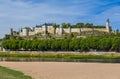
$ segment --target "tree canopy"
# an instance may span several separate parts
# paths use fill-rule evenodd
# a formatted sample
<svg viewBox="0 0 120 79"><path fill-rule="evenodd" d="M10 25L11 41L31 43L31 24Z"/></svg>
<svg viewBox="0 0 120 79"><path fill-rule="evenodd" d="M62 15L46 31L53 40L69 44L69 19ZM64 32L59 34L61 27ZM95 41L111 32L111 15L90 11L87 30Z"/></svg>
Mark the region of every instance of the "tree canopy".
<svg viewBox="0 0 120 79"><path fill-rule="evenodd" d="M11 39L2 41L2 47L6 49L15 50L22 50L22 49L27 50L31 50L35 51L33 50L37 51L35 50L42 51L88 51L92 50L101 51L120 51L120 37L87 37L85 38L75 38L69 39L71 38L63 39L45 39L37 40L39 39L33 40L23 40Z"/></svg>
<svg viewBox="0 0 120 79"><path fill-rule="evenodd" d="M85 23L79 22L73 25L69 23L63 23L61 24L63 28L70 28L68 27L75 28L105 28L105 26L99 25L95 25L92 23Z"/></svg>

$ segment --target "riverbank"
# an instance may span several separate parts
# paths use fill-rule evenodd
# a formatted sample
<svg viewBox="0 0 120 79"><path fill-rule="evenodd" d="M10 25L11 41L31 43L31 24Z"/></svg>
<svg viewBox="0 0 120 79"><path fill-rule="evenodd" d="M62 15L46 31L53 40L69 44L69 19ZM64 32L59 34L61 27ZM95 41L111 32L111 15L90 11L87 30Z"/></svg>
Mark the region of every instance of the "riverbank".
<svg viewBox="0 0 120 79"><path fill-rule="evenodd" d="M120 74L120 64L111 64L95 63L76 63L68 62L70 63L62 62L0 62L1 67L2 66L9 67L9 68L24 72L26 74L32 76L33 79L119 79L120 77L119 72Z"/></svg>
<svg viewBox="0 0 120 79"><path fill-rule="evenodd" d="M19 52L14 52L10 51L12 52L1 52L0 55L0 61L7 61L22 62L42 62L40 61L45 62L92 62L107 63L120 63L120 53L110 52L94 52L96 53L90 52L83 52L85 53L81 52L83 53L77 52L31 52L25 51L27 52L23 52L17 51Z"/></svg>
<svg viewBox="0 0 120 79"><path fill-rule="evenodd" d="M110 52L28 52L30 51L22 52L18 51L14 52L10 51L12 52L0 52L0 57L9 57L24 58L55 58L70 59L120 59L120 53Z"/></svg>

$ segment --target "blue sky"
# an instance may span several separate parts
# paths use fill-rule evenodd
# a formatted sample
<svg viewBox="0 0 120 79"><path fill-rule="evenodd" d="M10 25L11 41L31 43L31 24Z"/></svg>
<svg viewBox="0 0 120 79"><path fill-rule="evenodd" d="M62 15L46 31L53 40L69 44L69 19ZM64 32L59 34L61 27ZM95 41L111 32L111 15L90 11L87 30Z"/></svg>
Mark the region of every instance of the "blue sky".
<svg viewBox="0 0 120 79"><path fill-rule="evenodd" d="M18 30L22 27L24 27L28 26L33 27L37 24L39 24L47 22L57 23L59 24L64 22L69 23L67 22L74 24L78 22L81 22L88 23L86 22L93 23L96 25L105 25L105 21L109 18L111 22L111 25L113 29L120 29L120 0L0 0L0 34L0 38L4 36L4 34L8 34L10 28L15 28L13 29Z"/></svg>

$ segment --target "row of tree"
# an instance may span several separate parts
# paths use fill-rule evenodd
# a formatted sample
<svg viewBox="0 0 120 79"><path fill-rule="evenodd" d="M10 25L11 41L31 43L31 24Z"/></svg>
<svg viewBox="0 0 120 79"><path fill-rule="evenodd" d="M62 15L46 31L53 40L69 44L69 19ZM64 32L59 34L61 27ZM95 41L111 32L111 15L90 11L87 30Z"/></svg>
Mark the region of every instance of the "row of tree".
<svg viewBox="0 0 120 79"><path fill-rule="evenodd" d="M70 28L68 27L75 28L105 28L105 26L96 25L98 26L96 26L91 23L86 23L78 22L80 23L75 23L77 24L73 25L69 23L62 23L61 26L64 28ZM56 24L52 25L56 28L60 26L60 25Z"/></svg>
<svg viewBox="0 0 120 79"><path fill-rule="evenodd" d="M9 40L4 40L2 43L2 47L6 49L15 50L31 50L46 51L88 51L92 50L103 51L120 51L120 37L88 37L84 38L80 38L66 39L49 39L33 40L17 40L13 39Z"/></svg>

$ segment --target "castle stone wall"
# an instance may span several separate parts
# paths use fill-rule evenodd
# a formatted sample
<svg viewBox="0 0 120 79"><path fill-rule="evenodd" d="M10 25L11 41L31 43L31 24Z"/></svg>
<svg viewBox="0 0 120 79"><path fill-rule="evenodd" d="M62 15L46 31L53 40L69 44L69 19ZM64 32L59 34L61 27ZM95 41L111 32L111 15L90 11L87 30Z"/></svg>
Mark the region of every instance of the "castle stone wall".
<svg viewBox="0 0 120 79"><path fill-rule="evenodd" d="M71 28L71 32L75 32L80 33L80 28Z"/></svg>
<svg viewBox="0 0 120 79"><path fill-rule="evenodd" d="M54 28L49 28L47 29L49 33L54 34Z"/></svg>
<svg viewBox="0 0 120 79"><path fill-rule="evenodd" d="M25 36L34 35L40 33L46 35L48 33L61 35L65 33L77 32L78 33L86 31L93 31L94 30L95 31L108 32L109 34L110 30L110 25L109 18L106 22L106 28L62 28L61 25L58 29L57 27L55 31L55 28L51 25L47 26L49 25L43 25L40 27L36 27L33 29L22 28L22 30L23 31L19 32L19 35L24 37ZM11 31L13 34L12 30L11 28Z"/></svg>
<svg viewBox="0 0 120 79"><path fill-rule="evenodd" d="M95 28L94 30L100 31L107 32L107 29L105 28Z"/></svg>
<svg viewBox="0 0 120 79"><path fill-rule="evenodd" d="M22 30L22 36L28 36L29 34L28 33L28 29L24 28Z"/></svg>
<svg viewBox="0 0 120 79"><path fill-rule="evenodd" d="M30 35L28 36L35 35L35 32L34 31L30 31L29 34Z"/></svg>
<svg viewBox="0 0 120 79"><path fill-rule="evenodd" d="M35 34L40 33L43 31L41 27L37 28L35 28Z"/></svg>
<svg viewBox="0 0 120 79"><path fill-rule="evenodd" d="M70 32L69 28L63 28L63 33L70 33Z"/></svg>

